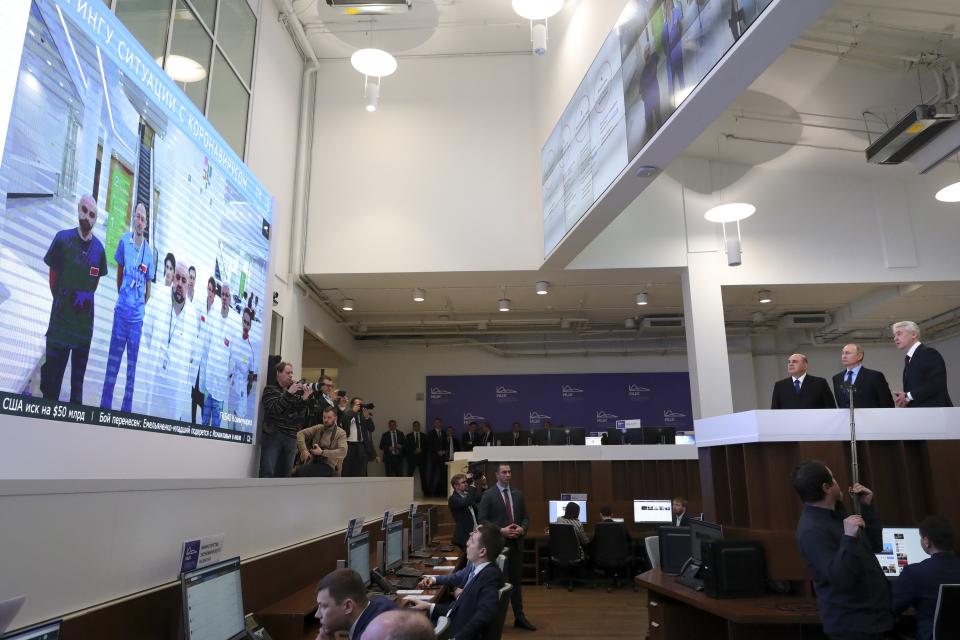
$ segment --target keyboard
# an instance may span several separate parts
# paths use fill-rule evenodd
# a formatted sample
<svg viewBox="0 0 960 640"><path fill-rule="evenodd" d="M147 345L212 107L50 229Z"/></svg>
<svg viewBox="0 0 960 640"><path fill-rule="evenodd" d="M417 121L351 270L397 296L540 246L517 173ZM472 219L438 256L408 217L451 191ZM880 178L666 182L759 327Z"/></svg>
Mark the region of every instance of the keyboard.
<svg viewBox="0 0 960 640"><path fill-rule="evenodd" d="M451 545L445 545L437 548L438 553L439 552L445 552L443 553L453 552L455 549L455 547Z"/></svg>
<svg viewBox="0 0 960 640"><path fill-rule="evenodd" d="M423 573L417 569L405 567L402 567L395 572L398 577L404 577L419 578Z"/></svg>
<svg viewBox="0 0 960 640"><path fill-rule="evenodd" d="M431 553L427 551L415 551L409 554L411 558L428 558L433 557Z"/></svg>
<svg viewBox="0 0 960 640"><path fill-rule="evenodd" d="M424 560L424 565L430 567L434 567L440 565L445 561L441 558L431 558Z"/></svg>
<svg viewBox="0 0 960 640"><path fill-rule="evenodd" d="M394 578L390 581L395 589L416 589L421 577L417 576L418 577L402 577Z"/></svg>

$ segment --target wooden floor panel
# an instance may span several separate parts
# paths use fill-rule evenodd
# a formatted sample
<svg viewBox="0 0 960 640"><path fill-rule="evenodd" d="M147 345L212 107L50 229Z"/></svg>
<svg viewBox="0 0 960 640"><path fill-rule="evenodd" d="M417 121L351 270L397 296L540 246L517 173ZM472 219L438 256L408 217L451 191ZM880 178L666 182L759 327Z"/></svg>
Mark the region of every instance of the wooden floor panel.
<svg viewBox="0 0 960 640"><path fill-rule="evenodd" d="M513 639L542 640L560 638L643 638L648 627L647 608L647 595L645 591L635 592L629 586L607 593L604 587L593 589L581 587L570 592L559 586L548 590L543 586L525 586L523 590L524 608L528 618L539 630L532 632L514 628L512 611L508 611L503 637Z"/></svg>

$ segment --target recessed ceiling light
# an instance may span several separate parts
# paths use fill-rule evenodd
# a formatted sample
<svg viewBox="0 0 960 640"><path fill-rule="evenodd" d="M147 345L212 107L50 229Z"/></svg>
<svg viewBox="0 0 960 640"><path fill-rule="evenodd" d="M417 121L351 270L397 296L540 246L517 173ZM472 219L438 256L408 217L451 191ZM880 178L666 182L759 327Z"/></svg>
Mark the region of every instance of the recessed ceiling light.
<svg viewBox="0 0 960 640"><path fill-rule="evenodd" d="M704 215L705 219L711 222L725 223L726 222L733 222L745 219L751 216L755 213L756 209L754 205L747 203L727 203L709 209Z"/></svg>
<svg viewBox="0 0 960 640"><path fill-rule="evenodd" d="M767 304L772 303L773 299L772 294L770 290L759 290L758 293L758 302L761 304Z"/></svg>
<svg viewBox="0 0 960 640"><path fill-rule="evenodd" d="M343 300L342 306L342 310L347 311L353 311L354 307L354 299L347 298Z"/></svg>
<svg viewBox="0 0 960 640"><path fill-rule="evenodd" d="M510 300L506 298L501 298L498 302L500 312L510 312Z"/></svg>
<svg viewBox="0 0 960 640"><path fill-rule="evenodd" d="M195 60L185 56L175 55L167 55L165 64L162 56L155 59L157 63L163 68L169 77L176 82L187 83L199 82L207 77L207 72L203 65Z"/></svg>
<svg viewBox="0 0 960 640"><path fill-rule="evenodd" d="M537 295L547 295L549 292L550 284L545 281L538 281L536 284L536 291Z"/></svg>
<svg viewBox="0 0 960 640"><path fill-rule="evenodd" d="M425 293L424 289L420 288L414 288L413 300L416 302L423 302L425 299Z"/></svg>
<svg viewBox="0 0 960 640"><path fill-rule="evenodd" d="M935 198L939 201L947 203L953 203L960 202L960 182L956 182L941 189L936 193Z"/></svg>
<svg viewBox="0 0 960 640"><path fill-rule="evenodd" d="M640 293L636 294L635 300L637 305L639 306L648 305L648 295L645 291Z"/></svg>

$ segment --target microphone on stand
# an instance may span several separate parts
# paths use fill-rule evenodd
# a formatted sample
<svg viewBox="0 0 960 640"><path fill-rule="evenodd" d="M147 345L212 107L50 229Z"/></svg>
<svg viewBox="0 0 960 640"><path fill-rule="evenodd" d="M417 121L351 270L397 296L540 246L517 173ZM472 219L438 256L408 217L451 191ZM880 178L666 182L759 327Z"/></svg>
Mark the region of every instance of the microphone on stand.
<svg viewBox="0 0 960 640"><path fill-rule="evenodd" d="M846 393L848 398L849 410L851 462L851 476L852 484L859 484L859 467L857 449L855 414L855 404L854 397L856 390L855 386L851 383L845 382L843 388ZM858 515L861 513L861 507L858 495L854 494L852 498L853 508L854 513Z"/></svg>
<svg viewBox="0 0 960 640"><path fill-rule="evenodd" d="M569 427L564 429L565 434L565 438L566 440L565 444L569 446L571 443L570 435L570 431Z"/></svg>

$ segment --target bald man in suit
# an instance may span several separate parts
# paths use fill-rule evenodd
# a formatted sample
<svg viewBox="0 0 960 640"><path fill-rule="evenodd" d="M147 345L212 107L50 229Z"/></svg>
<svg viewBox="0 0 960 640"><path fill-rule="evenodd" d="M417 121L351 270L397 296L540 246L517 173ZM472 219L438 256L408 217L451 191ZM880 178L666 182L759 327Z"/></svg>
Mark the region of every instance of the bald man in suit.
<svg viewBox="0 0 960 640"><path fill-rule="evenodd" d="M827 409L836 408L836 402L825 379L807 374L808 360L804 354L795 353L788 357L787 363L788 377L775 383L771 404L771 409Z"/></svg>

